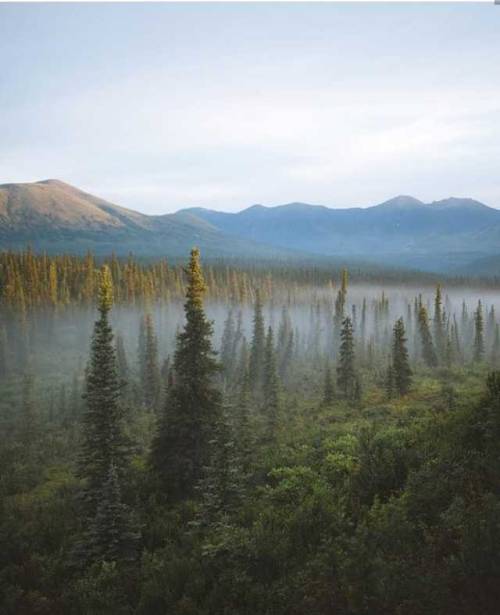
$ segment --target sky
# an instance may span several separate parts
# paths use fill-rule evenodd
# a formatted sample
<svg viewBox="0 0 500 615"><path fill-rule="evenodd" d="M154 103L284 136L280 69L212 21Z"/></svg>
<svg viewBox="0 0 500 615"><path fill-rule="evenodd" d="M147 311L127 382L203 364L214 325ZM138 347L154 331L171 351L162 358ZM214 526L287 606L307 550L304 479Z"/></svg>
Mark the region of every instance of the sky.
<svg viewBox="0 0 500 615"><path fill-rule="evenodd" d="M428 202L452 196L472 197L500 209L500 6L489 4L319 4L286 3L228 4L90 4L0 4L0 183L36 181L55 177L123 206L151 214L169 213L185 207L200 206L234 212L254 204L274 205L298 201L337 207L369 206L404 193Z"/></svg>

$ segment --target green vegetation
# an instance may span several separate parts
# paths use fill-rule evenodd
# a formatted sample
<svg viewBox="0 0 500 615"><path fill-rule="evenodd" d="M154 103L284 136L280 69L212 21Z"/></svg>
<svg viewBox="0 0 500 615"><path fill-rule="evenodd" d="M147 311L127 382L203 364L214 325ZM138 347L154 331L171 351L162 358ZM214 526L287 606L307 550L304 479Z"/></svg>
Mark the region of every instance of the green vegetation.
<svg viewBox="0 0 500 615"><path fill-rule="evenodd" d="M9 615L27 614L320 615L441 615L497 614L500 595L500 377L500 334L491 293L460 288L396 285L393 280L368 284L345 272L327 276L314 270L201 267L199 251L193 250L185 272L164 263L140 264L131 258L98 266L90 254L86 258L34 256L31 252L0 255L0 418L3 437L0 443L0 611Z"/></svg>

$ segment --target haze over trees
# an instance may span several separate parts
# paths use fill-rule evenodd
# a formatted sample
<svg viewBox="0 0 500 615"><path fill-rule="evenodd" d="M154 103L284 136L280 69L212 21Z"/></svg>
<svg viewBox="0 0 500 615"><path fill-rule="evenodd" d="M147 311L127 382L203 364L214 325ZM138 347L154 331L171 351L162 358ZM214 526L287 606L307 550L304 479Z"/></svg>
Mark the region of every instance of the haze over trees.
<svg viewBox="0 0 500 615"><path fill-rule="evenodd" d="M415 273L332 269L309 264L202 263L199 250L193 249L186 265L133 258L34 254L33 250L0 253L0 464L0 611L9 614L165 613L199 615L241 614L398 615L497 613L500 583L500 372L498 282L440 278Z"/></svg>

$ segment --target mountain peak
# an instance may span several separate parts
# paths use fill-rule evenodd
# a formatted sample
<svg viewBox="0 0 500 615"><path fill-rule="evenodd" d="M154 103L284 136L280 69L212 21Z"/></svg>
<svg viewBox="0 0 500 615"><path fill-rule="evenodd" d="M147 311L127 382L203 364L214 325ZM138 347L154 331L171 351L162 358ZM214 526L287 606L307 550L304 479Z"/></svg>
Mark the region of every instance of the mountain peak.
<svg viewBox="0 0 500 615"><path fill-rule="evenodd" d="M425 204L423 202L409 195L399 195L371 208L372 209L400 209L398 210L407 209L412 209L423 206Z"/></svg>

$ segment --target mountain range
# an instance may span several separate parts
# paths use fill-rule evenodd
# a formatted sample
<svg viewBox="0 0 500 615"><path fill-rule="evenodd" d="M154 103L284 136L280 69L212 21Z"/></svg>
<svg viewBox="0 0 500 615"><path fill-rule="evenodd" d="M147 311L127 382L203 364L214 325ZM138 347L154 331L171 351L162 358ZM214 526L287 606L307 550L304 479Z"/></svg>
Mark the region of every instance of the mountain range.
<svg viewBox="0 0 500 615"><path fill-rule="evenodd" d="M348 260L352 262L365 262L434 271L495 274L500 257L500 211L468 198L451 198L426 204L410 196L399 196L381 204L366 208L333 209L324 206L294 203L272 207L254 205L237 213L226 213L203 208L187 208L172 214L150 216L115 205L57 180L46 180L34 183L0 185L0 248L16 248L30 244L37 250L83 252L90 249L99 254L114 252L122 255L131 252L145 256L184 256L193 245L198 245L206 257L238 258Z"/></svg>

